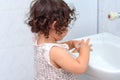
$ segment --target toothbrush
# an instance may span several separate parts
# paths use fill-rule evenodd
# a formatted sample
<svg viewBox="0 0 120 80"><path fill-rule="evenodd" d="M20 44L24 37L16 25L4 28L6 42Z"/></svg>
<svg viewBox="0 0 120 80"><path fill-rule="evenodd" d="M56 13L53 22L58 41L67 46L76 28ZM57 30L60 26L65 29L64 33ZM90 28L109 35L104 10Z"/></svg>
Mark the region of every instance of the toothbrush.
<svg viewBox="0 0 120 80"><path fill-rule="evenodd" d="M72 53L77 53L77 50L74 48L72 51Z"/></svg>
<svg viewBox="0 0 120 80"><path fill-rule="evenodd" d="M78 53L78 51L74 48L72 51L72 53ZM78 47L80 47L80 44L78 44Z"/></svg>

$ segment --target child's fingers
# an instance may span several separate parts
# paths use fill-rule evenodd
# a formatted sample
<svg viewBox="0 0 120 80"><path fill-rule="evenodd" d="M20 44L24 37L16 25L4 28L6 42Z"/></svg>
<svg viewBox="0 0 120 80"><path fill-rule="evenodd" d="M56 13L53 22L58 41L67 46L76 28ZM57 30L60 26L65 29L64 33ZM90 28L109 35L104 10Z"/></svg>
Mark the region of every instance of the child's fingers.
<svg viewBox="0 0 120 80"><path fill-rule="evenodd" d="M93 49L90 49L90 51L93 51Z"/></svg>
<svg viewBox="0 0 120 80"><path fill-rule="evenodd" d="M84 44L85 44L89 45L90 39L88 38L85 42L84 40Z"/></svg>
<svg viewBox="0 0 120 80"><path fill-rule="evenodd" d="M82 43L85 41L82 39L81 42Z"/></svg>
<svg viewBox="0 0 120 80"><path fill-rule="evenodd" d="M93 44L88 45L90 46L90 51L93 51L92 47L91 49L92 45Z"/></svg>
<svg viewBox="0 0 120 80"><path fill-rule="evenodd" d="M91 47L92 47L92 44L88 45Z"/></svg>
<svg viewBox="0 0 120 80"><path fill-rule="evenodd" d="M83 39L82 39L80 43L80 45L83 45L85 43Z"/></svg>
<svg viewBox="0 0 120 80"><path fill-rule="evenodd" d="M90 41L89 37L86 41L86 42L88 45Z"/></svg>

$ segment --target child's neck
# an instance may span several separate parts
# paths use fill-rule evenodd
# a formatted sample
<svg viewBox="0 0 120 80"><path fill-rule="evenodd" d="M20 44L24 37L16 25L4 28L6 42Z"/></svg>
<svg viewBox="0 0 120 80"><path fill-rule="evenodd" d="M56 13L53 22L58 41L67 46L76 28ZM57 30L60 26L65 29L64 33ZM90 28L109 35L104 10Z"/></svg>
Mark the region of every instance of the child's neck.
<svg viewBox="0 0 120 80"><path fill-rule="evenodd" d="M38 39L37 44L48 43L56 43L57 42L54 38L50 36L47 38L46 39L44 35L39 35Z"/></svg>

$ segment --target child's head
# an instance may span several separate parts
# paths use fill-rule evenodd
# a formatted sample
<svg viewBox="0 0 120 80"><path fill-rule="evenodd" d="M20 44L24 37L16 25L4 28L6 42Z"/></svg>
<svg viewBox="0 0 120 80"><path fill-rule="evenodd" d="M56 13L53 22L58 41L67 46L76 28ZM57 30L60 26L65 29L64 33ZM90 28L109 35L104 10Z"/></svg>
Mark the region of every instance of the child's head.
<svg viewBox="0 0 120 80"><path fill-rule="evenodd" d="M70 7L62 0L34 0L32 3L30 10L30 15L28 19L28 25L30 25L31 29L31 31L35 33L39 33L44 34L45 37L48 38L50 29L51 29L51 25L55 22L54 27L57 35L58 34L62 34L67 29L69 24L71 21L71 20L75 19L74 9L70 9Z"/></svg>

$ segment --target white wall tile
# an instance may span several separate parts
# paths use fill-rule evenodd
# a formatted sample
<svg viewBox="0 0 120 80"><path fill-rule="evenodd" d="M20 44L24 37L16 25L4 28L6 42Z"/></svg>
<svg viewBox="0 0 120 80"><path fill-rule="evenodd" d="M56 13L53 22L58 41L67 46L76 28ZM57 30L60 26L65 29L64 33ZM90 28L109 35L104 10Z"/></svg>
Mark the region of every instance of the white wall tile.
<svg viewBox="0 0 120 80"><path fill-rule="evenodd" d="M1 17L0 20L0 37L1 37L0 42L1 46L0 44L0 49L2 48L13 47L27 44L31 43L31 35L30 28L24 23L25 19L25 12L21 10L13 10L11 11L6 11L0 12L1 15L0 16Z"/></svg>
<svg viewBox="0 0 120 80"><path fill-rule="evenodd" d="M32 38L31 40L32 36L30 30L30 29L24 22L26 18L27 10L28 12L28 7L30 4L30 0L17 0L19 1L14 0L10 0L4 1L5 0L0 0L0 34L0 64L1 62L0 69L0 80L33 80L33 55Z"/></svg>
<svg viewBox="0 0 120 80"><path fill-rule="evenodd" d="M120 0L99 0L99 6L100 4L99 9L99 28L100 32L109 32L114 34L118 36L120 36L120 18L112 21L107 18L109 17L107 17L110 12L120 12L120 4L119 6Z"/></svg>
<svg viewBox="0 0 120 80"><path fill-rule="evenodd" d="M19 47L7 49L1 49L0 52L0 80L33 80L33 47L31 46L22 46L24 47Z"/></svg>
<svg viewBox="0 0 120 80"><path fill-rule="evenodd" d="M77 18L76 22L72 25L71 24L72 29L70 30L68 34L65 38L65 40L68 39L72 39L76 38L90 35L98 33L97 32L97 0L92 1L90 0L75 0L77 1L73 0L69 1L71 0L65 0L68 4L75 7L76 9Z"/></svg>
<svg viewBox="0 0 120 80"><path fill-rule="evenodd" d="M32 0L5 0L7 1L4 0L0 0L0 10L9 10L22 9L26 9L26 6L28 8L30 3L31 3Z"/></svg>

